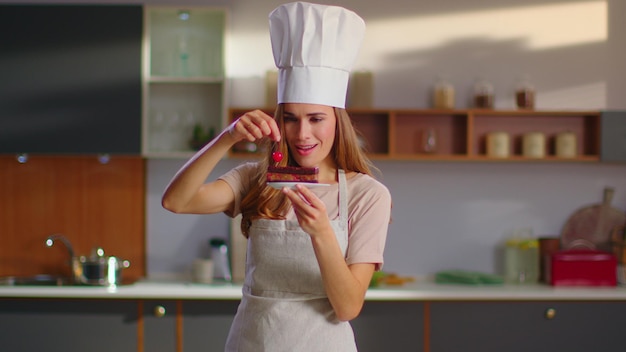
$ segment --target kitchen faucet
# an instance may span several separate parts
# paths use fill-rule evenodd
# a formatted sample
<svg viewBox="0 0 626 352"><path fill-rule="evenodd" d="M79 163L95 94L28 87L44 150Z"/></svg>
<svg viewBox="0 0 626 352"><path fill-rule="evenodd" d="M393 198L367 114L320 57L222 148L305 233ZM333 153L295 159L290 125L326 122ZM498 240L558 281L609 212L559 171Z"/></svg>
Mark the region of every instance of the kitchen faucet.
<svg viewBox="0 0 626 352"><path fill-rule="evenodd" d="M70 257L69 260L69 264L72 271L72 277L75 281L77 277L79 277L82 272L81 268L79 264L80 264L75 256L73 248L70 242L64 235L60 234L52 234L46 238L45 245L48 247L52 247L57 239L64 244L68 251Z"/></svg>
<svg viewBox="0 0 626 352"><path fill-rule="evenodd" d="M74 257L74 253L73 248L71 244L67 238L64 235L60 234L55 234L48 236L45 242L45 243L47 247L52 247L54 243L55 240L58 240L62 242L66 247L69 253L70 257L70 262L72 261Z"/></svg>

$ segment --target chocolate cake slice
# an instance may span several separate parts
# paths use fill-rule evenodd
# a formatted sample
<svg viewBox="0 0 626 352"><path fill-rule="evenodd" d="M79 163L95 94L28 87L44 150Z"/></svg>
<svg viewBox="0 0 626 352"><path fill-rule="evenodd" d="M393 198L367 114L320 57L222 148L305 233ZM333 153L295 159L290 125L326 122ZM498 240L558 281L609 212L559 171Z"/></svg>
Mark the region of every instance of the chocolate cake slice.
<svg viewBox="0 0 626 352"><path fill-rule="evenodd" d="M292 167L288 166L284 167L272 166L268 167L266 182L293 182L314 183L318 183L318 174L319 170L318 167L311 168L297 167Z"/></svg>

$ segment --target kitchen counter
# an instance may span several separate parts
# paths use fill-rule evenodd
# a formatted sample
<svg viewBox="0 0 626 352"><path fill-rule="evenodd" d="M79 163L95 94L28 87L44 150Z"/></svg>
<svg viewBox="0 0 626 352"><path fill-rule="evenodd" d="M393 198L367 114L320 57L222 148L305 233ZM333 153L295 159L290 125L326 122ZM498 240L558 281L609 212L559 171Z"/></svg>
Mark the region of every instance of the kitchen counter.
<svg viewBox="0 0 626 352"><path fill-rule="evenodd" d="M533 301L548 300L571 301L626 301L626 287L554 287L547 285L490 285L478 286L443 284L437 284L426 279L400 286L383 286L369 289L366 295L366 300L377 301L439 301L524 300ZM12 286L0 287L0 298L74 298L97 299L159 299L220 300L240 300L241 294L241 284L198 284L181 281L170 281L142 280L133 284L114 287L87 287L65 286L57 287L35 286Z"/></svg>

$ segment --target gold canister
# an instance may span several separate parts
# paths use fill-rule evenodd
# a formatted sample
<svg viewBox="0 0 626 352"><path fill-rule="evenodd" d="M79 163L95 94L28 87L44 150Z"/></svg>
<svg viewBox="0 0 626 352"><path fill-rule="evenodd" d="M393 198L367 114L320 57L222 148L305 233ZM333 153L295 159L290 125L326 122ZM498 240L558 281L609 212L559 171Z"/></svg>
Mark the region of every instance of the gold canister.
<svg viewBox="0 0 626 352"><path fill-rule="evenodd" d="M487 156L495 158L505 158L509 157L510 153L510 141L509 134L505 132L492 132L487 135Z"/></svg>
<svg viewBox="0 0 626 352"><path fill-rule="evenodd" d="M523 135L523 139L522 142L523 146L522 151L523 156L529 158L544 158L545 156L546 143L544 134L539 132L531 132Z"/></svg>
<svg viewBox="0 0 626 352"><path fill-rule="evenodd" d="M555 148L556 156L562 158L572 158L576 157L577 151L576 135L571 132L563 132L556 135L556 144Z"/></svg>

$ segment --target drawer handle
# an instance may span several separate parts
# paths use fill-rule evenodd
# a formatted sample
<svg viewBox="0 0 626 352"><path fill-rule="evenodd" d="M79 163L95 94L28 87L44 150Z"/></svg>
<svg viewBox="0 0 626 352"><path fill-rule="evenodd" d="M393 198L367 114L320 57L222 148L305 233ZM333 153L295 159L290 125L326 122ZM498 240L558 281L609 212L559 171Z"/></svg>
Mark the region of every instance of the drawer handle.
<svg viewBox="0 0 626 352"><path fill-rule="evenodd" d="M552 308L548 308L545 312L545 318L549 320L554 319L556 315L556 309Z"/></svg>
<svg viewBox="0 0 626 352"><path fill-rule="evenodd" d="M154 309L154 316L160 318L165 316L166 315L166 311L165 307L161 306L162 305L157 305Z"/></svg>

